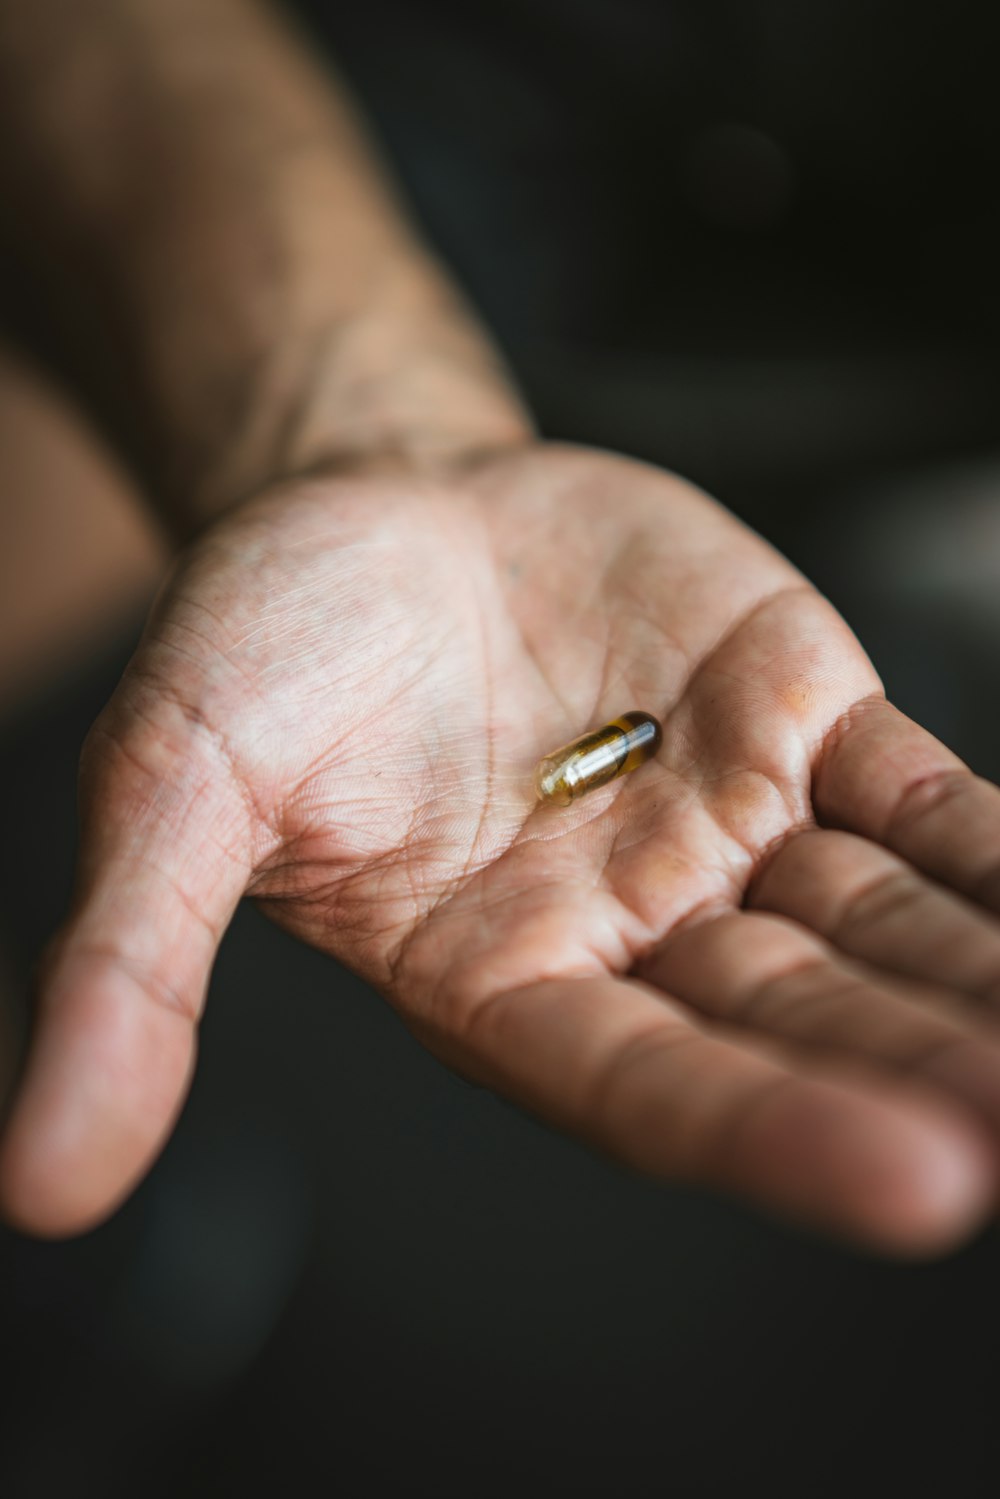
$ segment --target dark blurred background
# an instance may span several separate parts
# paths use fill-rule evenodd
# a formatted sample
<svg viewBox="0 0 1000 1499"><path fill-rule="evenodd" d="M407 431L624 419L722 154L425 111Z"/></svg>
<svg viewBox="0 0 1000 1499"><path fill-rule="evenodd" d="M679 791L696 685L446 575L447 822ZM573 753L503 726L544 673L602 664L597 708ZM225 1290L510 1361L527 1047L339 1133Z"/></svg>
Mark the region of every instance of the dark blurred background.
<svg viewBox="0 0 1000 1499"><path fill-rule="evenodd" d="M1000 1446L993 1372L1000 1327L996 1234L936 1266L891 1266L791 1232L730 1203L633 1179L451 1076L420 1050L377 995L244 908L225 943L212 987L196 1086L173 1142L139 1193L105 1229L65 1246L0 1235L0 1344L8 1382L0 1413L0 1493L7 1499L391 1492L448 1496L728 1495L746 1484L772 1495L995 1495ZM986 774L1000 779L1000 417L1000 210L995 7L821 0L367 0L358 7L320 0L294 9L353 84L419 218L496 333L547 434L627 450L696 479L781 546L847 613L898 701ZM106 454L30 373L8 360L0 366L0 441L55 412L79 460L72 487L29 465L4 477L38 503L0 513L0 828L0 980L16 1025L32 962L64 910L71 872L78 743L126 661L164 554ZM40 546L55 584L17 591Z"/></svg>

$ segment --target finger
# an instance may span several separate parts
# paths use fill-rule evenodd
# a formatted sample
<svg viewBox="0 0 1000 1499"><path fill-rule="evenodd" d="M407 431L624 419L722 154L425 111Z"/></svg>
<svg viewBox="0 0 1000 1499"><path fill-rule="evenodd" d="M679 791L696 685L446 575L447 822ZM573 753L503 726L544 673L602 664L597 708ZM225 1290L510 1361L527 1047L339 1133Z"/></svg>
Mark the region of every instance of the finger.
<svg viewBox="0 0 1000 1499"><path fill-rule="evenodd" d="M1000 1046L970 1033L956 1020L914 1004L902 988L841 956L820 938L784 918L761 913L731 912L680 930L642 968L643 975L704 1015L793 1043L799 1056L803 1048L869 1063L948 1092L964 1106L979 1113L1000 1145Z"/></svg>
<svg viewBox="0 0 1000 1499"><path fill-rule="evenodd" d="M913 867L879 845L847 833L811 830L788 839L748 891L747 903L754 908L783 914L822 935L839 950L900 974L945 986L986 1002L991 1010L1000 1010L1000 924L982 908L921 876Z"/></svg>
<svg viewBox="0 0 1000 1499"><path fill-rule="evenodd" d="M154 723L135 725L123 737L99 724L88 744L81 783L82 829L77 896L70 920L53 947L40 981L35 1031L25 1072L0 1149L0 1201L8 1217L29 1231L52 1235L80 1231L106 1215L143 1174L162 1144L182 1102L193 1063L196 1026L217 944L247 882L247 812L215 747L177 715L161 708Z"/></svg>
<svg viewBox="0 0 1000 1499"><path fill-rule="evenodd" d="M817 815L822 822L861 834L887 846L925 872L996 910L1000 910L1000 789L973 774L956 756L890 705L880 700L861 705L826 744L814 768L813 795Z"/></svg>
<svg viewBox="0 0 1000 1499"><path fill-rule="evenodd" d="M945 1098L889 1081L884 1088L793 1070L696 1027L678 1007L643 984L603 977L553 980L495 995L432 1039L427 1024L413 1026L443 1061L635 1169L660 1177L688 1179L743 1193L779 1211L892 1252L931 1253L957 1241L990 1209L995 1191L995 1167L989 1147L973 1119Z"/></svg>

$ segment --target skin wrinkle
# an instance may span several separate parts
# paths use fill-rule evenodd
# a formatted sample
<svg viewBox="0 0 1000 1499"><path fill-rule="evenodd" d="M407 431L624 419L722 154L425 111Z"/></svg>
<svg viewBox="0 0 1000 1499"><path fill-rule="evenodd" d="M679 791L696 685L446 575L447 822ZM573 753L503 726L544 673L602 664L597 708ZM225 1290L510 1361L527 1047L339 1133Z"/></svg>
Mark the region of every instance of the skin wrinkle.
<svg viewBox="0 0 1000 1499"><path fill-rule="evenodd" d="M648 971L653 967L660 954L668 951L672 942L684 933L724 915L730 914L735 907L737 896L730 897L723 893L713 893L696 902L684 915L677 919L666 936L652 944L647 952L640 954L634 965L636 976L653 985L656 981L648 977Z"/></svg>
<svg viewBox="0 0 1000 1499"><path fill-rule="evenodd" d="M852 947L847 944L856 931L863 935L886 921L911 904L917 907L923 902L934 902L937 896L955 904L954 915L968 916L977 924L973 927L958 926L946 931L947 947L962 946L973 933L979 941L988 935L979 912L960 894L932 885L904 866L881 872L840 898L838 905L830 917L817 924L834 948L852 954ZM992 1003L1000 989L1000 938L991 933L996 951L989 966L970 977L953 967L947 978L948 964L936 971L935 984L951 987L964 1002ZM754 896L753 909L775 912L801 920L799 909L782 913L781 889L786 877L776 866L772 876L779 883L773 893L766 882L760 894ZM891 953L883 952L876 957L875 952L866 950L852 955L875 965L883 962L894 976L911 979L917 976L912 965L894 960ZM878 892L893 887L903 892L911 892L900 901L878 902ZM849 834L815 832L813 836L821 839L854 837ZM773 872L769 865L761 877L766 880ZM877 897L870 909L866 908L871 897ZM859 903L864 907L859 915L854 909ZM886 860L897 857L885 852Z"/></svg>
<svg viewBox="0 0 1000 1499"><path fill-rule="evenodd" d="M601 716L601 705L612 702L612 679L616 653L612 645L612 637L615 632L615 616L611 613L607 630L609 644L604 652L603 664L594 704L588 722L597 725L597 721ZM631 704L636 705L646 694L638 693L631 693ZM657 710L655 717L663 718L663 710L658 702L653 704ZM619 678L624 678L625 670L619 667L618 672ZM626 696L623 690L621 696ZM609 708L609 714L614 710Z"/></svg>
<svg viewBox="0 0 1000 1499"><path fill-rule="evenodd" d="M181 885L165 871L146 860L144 867L146 872L157 874L163 882L167 884L173 896L185 910L193 926L201 929L208 940L209 950L213 952L221 939L222 929L218 923L210 921L203 910L188 894Z"/></svg>
<svg viewBox="0 0 1000 1499"><path fill-rule="evenodd" d="M496 750L492 734L486 736L486 750L485 784L478 822L470 844L467 857L459 876L459 882L466 882L483 867L476 864L476 851L485 835L496 772ZM484 677L485 697L485 720L488 724L494 721L494 702L491 673L486 672ZM488 661L490 653L487 647L485 621L481 620L480 650L482 661ZM427 916L433 915L433 906Z"/></svg>
<svg viewBox="0 0 1000 1499"><path fill-rule="evenodd" d="M910 869L902 868L882 873L844 901L844 909L835 917L827 934L829 941L837 948L849 936L856 933L859 923L862 930L882 922L910 904L918 904L930 895L930 890ZM994 973L969 985L965 992L971 997L980 1000L984 999L983 989L1000 991L1000 962ZM897 891L896 898L882 903L876 900L873 909L867 909L868 903L886 888ZM859 904L866 906L860 915L857 910ZM957 988L960 982L956 977L953 982Z"/></svg>
<svg viewBox="0 0 1000 1499"><path fill-rule="evenodd" d="M962 1052L971 1045L969 1038L960 1034L950 1036L941 1036L928 1041L923 1046L914 1046L911 1055L904 1060L896 1058L894 1062L894 1069L904 1076L911 1075L921 1078L933 1078L934 1066L955 1052Z"/></svg>
<svg viewBox="0 0 1000 1499"><path fill-rule="evenodd" d="M204 995L202 991L196 999L189 999L166 979L164 975L152 965L140 961L117 946L84 938L75 945L74 963L93 958L98 964L109 963L127 974L141 993L159 1007L171 1014L181 1017L191 1028L198 1024Z"/></svg>
<svg viewBox="0 0 1000 1499"><path fill-rule="evenodd" d="M413 861L433 853L435 842L421 827L422 810L419 801L404 800L390 831L381 830L376 846L363 847L356 835L359 804L351 800L338 803L333 817L325 801L318 809L309 809L307 804L286 811L284 850L295 852L298 857L307 857L313 848L325 848L324 862L343 865L345 872L357 877L374 876L388 862L393 867L402 859ZM363 828L364 838L371 841L373 829L384 819L385 805L381 802L371 805L368 824ZM344 829L345 835L339 842L334 835L338 827Z"/></svg>
<svg viewBox="0 0 1000 1499"><path fill-rule="evenodd" d="M258 623L230 646L225 657L245 678L250 685L255 681L255 672L240 665L239 654L252 661L248 650L258 638L265 638L269 645L298 636L303 621L309 616L305 606L297 613L298 604L314 603L316 586L311 580L265 601L258 613ZM283 617L284 623L276 627L275 615Z"/></svg>
<svg viewBox="0 0 1000 1499"><path fill-rule="evenodd" d="M621 611L614 618L620 634L624 634L623 624L627 621L630 630L637 622L658 633L664 644L663 654L659 659L662 664L663 656L675 655L681 663L680 681L687 682L690 671L690 662L687 653L679 643L674 632L660 627L658 631L655 619L646 611L638 609L629 612ZM610 683L612 663L619 654L628 659L627 652L618 652L611 643L606 654L605 674L600 687L599 701L608 701L612 695ZM654 702L655 715L663 721L668 715L663 702ZM618 666L619 678L624 682L626 675L626 668ZM637 693L634 700L639 703L644 694Z"/></svg>
<svg viewBox="0 0 1000 1499"><path fill-rule="evenodd" d="M735 1018L750 1024L763 1012L765 1032L778 1036L787 1035L797 1043L813 1043L817 1038L797 1029L790 1033L782 1029L784 1014L801 1018L805 1013L815 1017L816 1012L836 1001L863 993L871 986L860 975L840 971L833 954L825 954L811 962L805 959L801 964L773 973L759 983L740 1006ZM814 976L823 982L821 986L809 993L808 980Z"/></svg>
<svg viewBox="0 0 1000 1499"><path fill-rule="evenodd" d="M520 614L516 613L513 618L520 634L525 657L534 669L539 679L549 695L559 706L562 711L565 722L569 724L574 722L574 712L558 685L542 662L534 646L524 629Z"/></svg>
<svg viewBox="0 0 1000 1499"><path fill-rule="evenodd" d="M301 437L310 409L308 393L315 388L323 368L334 363L337 358L337 330L327 327L321 327L306 333L299 353L297 375L289 382L294 393L279 404L279 418L274 424L268 459L269 470L274 473L287 473L294 465L289 456L302 449ZM266 409L269 404L258 400L258 409ZM341 338L346 329L340 328Z"/></svg>
<svg viewBox="0 0 1000 1499"><path fill-rule="evenodd" d="M662 1166L674 1180L724 1181L730 1174L727 1169L732 1143L743 1136L754 1114L787 1088L801 1085L801 1079L781 1073L761 1084L759 1077L748 1078L744 1086L725 1095L714 1125L709 1127L703 1110L699 1114L695 1131L680 1129L668 1140L660 1139L660 1146L669 1145L668 1157ZM691 1018L679 1026L676 1042L668 1042L664 1049L668 1053L673 1053L682 1046L709 1040L717 1032L701 1027L701 1014L670 995L669 999L681 1015L687 1014ZM632 1066L650 1059L650 1052L640 1046L630 1058ZM687 1079L689 1089L695 1081L693 1075ZM723 1036L724 1044L731 1045L731 1039Z"/></svg>
<svg viewBox="0 0 1000 1499"><path fill-rule="evenodd" d="M607 1119L613 1099L622 1092L622 1079L630 1067L650 1062L651 1057L661 1057L667 1053L674 1053L703 1039L696 1029L688 1029L666 1012L662 1019L644 1022L633 1034L623 1038L590 1080L583 1106L580 1110L581 1118L599 1122Z"/></svg>
<svg viewBox="0 0 1000 1499"><path fill-rule="evenodd" d="M535 670L551 698L561 707L567 727L567 737L571 738L583 731L576 726L582 716L566 699L548 667L543 663L540 645L549 643L544 631L541 643L529 633L523 610L511 608L509 612L519 635L525 657ZM607 675L610 645L606 644L603 650L603 672L590 699L590 711L586 718L592 723L600 714L600 706ZM593 597L597 597L605 588L608 569L602 569L601 577L593 584ZM595 617L604 621L606 617L605 610L593 611L593 616L586 610L578 608L574 600L575 616ZM573 634L573 620L567 613L563 621L567 634ZM607 626L602 624L603 632L607 634ZM493 543L497 551L501 550Z"/></svg>
<svg viewBox="0 0 1000 1499"><path fill-rule="evenodd" d="M729 869L718 867L711 868L704 862L696 866L690 858L682 862L691 872L692 891L711 877L712 883L724 888L717 888L709 895L684 903L680 912L672 912L669 918L644 916L636 909L634 900L630 903L619 893L623 877L613 869L613 860L609 859L601 881L602 887L620 901L624 913L641 923L644 935L630 940L630 959L627 970L631 972L666 946L681 926L689 920L692 912L720 902L728 909L739 900L738 881Z"/></svg>
<svg viewBox="0 0 1000 1499"><path fill-rule="evenodd" d="M897 824L902 821L902 834L915 864L929 874L936 874L972 898L988 893L982 868L975 872L969 860L982 858L981 839L968 826L962 852L955 847L955 836L961 823L956 821L950 839L939 845L949 851L945 864L928 859L928 850L918 836L915 843L911 834L918 831L923 818L946 809L950 801L959 801L958 817L971 794L979 797L978 821L984 830L989 828L991 808L996 799L996 788L977 776L922 730L917 729L884 703L866 702L865 706L870 714L880 705L882 711L876 723L876 735L896 731L900 754L927 763L930 758L938 761L937 768L910 776L899 785L896 797L881 814L879 827L872 833L880 843L898 843ZM821 803L826 795L843 796L835 781L826 793L822 779L817 783L816 796ZM851 827L851 820L842 816L825 819L832 826ZM903 774L886 758L898 781ZM845 733L839 742L848 743ZM996 858L991 850L990 863ZM989 901L994 910L997 902Z"/></svg>
<svg viewBox="0 0 1000 1499"><path fill-rule="evenodd" d="M100 757L99 746L103 740L115 756L129 764L134 771L138 772L143 782L152 785L158 789L162 786L161 778L151 771L146 761L136 755L132 747L113 731L102 719L98 719L88 733L82 756L81 774L86 775L88 762L92 759L97 761Z"/></svg>
<svg viewBox="0 0 1000 1499"><path fill-rule="evenodd" d="M202 710L179 695L167 678L161 682L158 689L164 700L178 710L190 729L195 731L195 737L210 743L226 768L228 782L236 791L243 803L248 819L248 844L259 849L259 835L264 832L271 847L277 846L281 840L280 829L272 823L257 802L252 789L234 755L224 733L208 720ZM160 727L150 718L148 721L154 729ZM116 744L121 747L122 740L116 739Z"/></svg>
<svg viewBox="0 0 1000 1499"><path fill-rule="evenodd" d="M820 830L817 824L811 816L776 834L764 844L759 852L756 867L747 882L743 895L743 907L749 910L759 909L757 891L766 879L772 867L784 851L798 838L803 835L807 836Z"/></svg>
<svg viewBox="0 0 1000 1499"><path fill-rule="evenodd" d="M763 597L728 623L712 644L696 658L685 686L683 696L689 698L725 648L729 646L735 637L755 624L757 620L775 606L783 607L790 598L812 593L810 586L804 583L796 585L788 584Z"/></svg>
<svg viewBox="0 0 1000 1499"><path fill-rule="evenodd" d="M886 699L880 687L856 701L840 714L819 740L812 766L812 799L821 825L835 826L822 812L822 788L827 767L846 738L871 711L886 707Z"/></svg>
<svg viewBox="0 0 1000 1499"><path fill-rule="evenodd" d="M905 1050L900 1051L906 1040L905 1033L894 1028L891 1057L876 1052L863 1055L863 1067L872 1069L875 1077L879 1065L890 1065L895 1073L924 1075L939 1085L944 1077L929 1064L957 1048L965 1048L972 1059L979 1053L974 1036L963 1032L954 1015L934 1009L911 1035ZM771 1002L768 991L783 983L814 972L835 976L833 964L844 959L834 950L824 958L807 960L767 976L738 1005L723 1012L705 1011L695 1005L695 1013L708 1013L711 1019L724 1013L725 1023L751 1027L746 1034L753 1037L763 1008ZM824 1056L836 1055L849 1060L855 1053L848 1040L815 1030L788 1029L780 1013L764 1016L765 1034ZM786 1001L795 1017L801 1015L804 1006L827 1006L839 997L864 996L883 980L878 970L862 965L864 971L839 975L842 980L835 988L804 996L793 992ZM802 935L808 930L787 918L767 916L758 919L781 922ZM905 995L899 995L898 1024L905 1013ZM972 1099L973 1108L982 1112L981 1101ZM689 1003L681 986L682 1002Z"/></svg>
<svg viewBox="0 0 1000 1499"><path fill-rule="evenodd" d="M690 722L699 726L700 740L697 750L687 765L676 769L689 780L696 767L699 773L699 789L712 782L706 766L717 756L713 753L713 746L727 741L731 728L717 714L709 734L700 726L704 713L693 700L692 687L690 683L664 721L664 748L660 753L666 760L677 738L692 738L695 731L685 726L678 733L677 722L687 714ZM713 674L729 680L738 689L743 687L743 679L730 673L720 673L713 667ZM722 773L730 776L747 773L748 767L742 763L727 769ZM699 669L699 685L703 686L705 675L709 667L707 660ZM794 769L785 770L785 779L792 780ZM719 694L715 692L709 700L713 706ZM773 778L769 776L770 783L783 795Z"/></svg>
<svg viewBox="0 0 1000 1499"><path fill-rule="evenodd" d="M708 778L702 785L703 792L706 785L716 790L721 787L724 791L726 781L759 782L777 794L789 820L789 825L773 836L789 837L791 828L811 825L810 813L801 806L801 798L794 795L791 775L783 777L781 782L773 776L761 771L733 769ZM753 871L760 857L761 842L756 839L752 841L739 838L731 825L734 819L716 820L716 827L745 854ZM712 798L725 807L724 796ZM746 878L743 883L744 890L748 882Z"/></svg>
<svg viewBox="0 0 1000 1499"><path fill-rule="evenodd" d="M939 810L942 804L965 791L973 779L969 769L948 767L920 777L908 785L902 796L890 813L885 827L882 841L891 846L910 827L918 825L921 820Z"/></svg>
<svg viewBox="0 0 1000 1499"><path fill-rule="evenodd" d="M439 900L422 916L425 921L432 916L436 907L465 885L470 877L477 873L481 866L475 862L474 849L485 824L486 810L489 800L489 790L494 772L491 768L478 826L470 842L470 850L464 867L458 876L452 879L448 887L443 889ZM489 765L493 768L494 760L492 740L489 740ZM482 678L488 683L492 680L490 672L484 669ZM488 701L485 721L489 722L493 717ZM483 652L485 657L486 651L484 643Z"/></svg>
<svg viewBox="0 0 1000 1499"><path fill-rule="evenodd" d="M536 971L530 980L512 985L502 984L486 988L477 997L463 996L460 987L452 991L452 1004L442 1007L440 1000L444 992L427 995L418 1010L420 1024L445 1036L473 1059L483 1050L473 1039L497 1019L514 997L559 980L582 981L606 977L608 970L605 958L600 953L592 953L581 962L567 963L550 972L542 968ZM440 1023L443 1009L445 1024ZM485 1056L490 1052L487 1044Z"/></svg>
<svg viewBox="0 0 1000 1499"><path fill-rule="evenodd" d="M346 753L351 743L368 734L373 742L378 743L378 736L371 732L385 718L386 708L381 704L371 704L366 717L361 715L339 734L335 732L325 739L321 747L281 795L284 808L290 808L298 800L307 781L324 768ZM401 695L412 689L413 680L421 673L404 646L397 654L383 656L380 662L382 669L407 665L407 679L397 684L395 695ZM298 692L296 700L298 706L313 703L321 707L330 697L330 687L321 678L312 696ZM341 685L345 695L370 679L370 675L359 666L357 673L345 672ZM304 669L313 663L313 654L310 650L299 659L298 665ZM272 675L283 676L277 665L260 675L260 680Z"/></svg>
<svg viewBox="0 0 1000 1499"><path fill-rule="evenodd" d="M783 963L765 975L751 987L749 993L740 996L738 1005L727 1009L724 1013L727 1020L737 1021L746 1020L762 1001L766 1002L767 994L777 984L788 983L815 973L824 973L830 968L830 955L821 949L813 934L809 933L810 938L815 942L816 950L808 955L792 959L787 965ZM807 929L795 927L794 923L786 922L796 935L805 935ZM732 919L732 913L727 912L720 919L727 922ZM696 1005L697 1011L702 1012L702 1006ZM680 987L682 998L684 985Z"/></svg>
<svg viewBox="0 0 1000 1499"><path fill-rule="evenodd" d="M216 648L212 633L200 630L188 620L176 614L170 619L170 634L178 633L191 635L199 649L199 654L192 655L191 659L194 664L200 664L200 653L207 649L214 652ZM227 628L225 620L206 602L192 595L184 596L184 610L205 615L217 633L223 633ZM174 646L178 653L183 649L179 646Z"/></svg>
<svg viewBox="0 0 1000 1499"><path fill-rule="evenodd" d="M827 935L833 946L840 946L844 939L884 920L907 906L919 901L925 895L925 888L911 870L901 868L885 871L855 891L845 900L844 907L834 915Z"/></svg>
<svg viewBox="0 0 1000 1499"><path fill-rule="evenodd" d="M733 1142L746 1137L753 1122L773 1107L777 1099L801 1086L801 1080L795 1076L779 1074L762 1087L748 1087L744 1095L731 1098L728 1110L721 1112L715 1129L699 1134L697 1147L679 1168L689 1180L701 1178L711 1181L732 1180L730 1163L733 1152Z"/></svg>
<svg viewBox="0 0 1000 1499"><path fill-rule="evenodd" d="M327 744L319 758L329 758L335 746ZM307 779L312 771L313 767L307 766L299 780L299 786ZM291 793L286 796L286 807L295 800L297 787L293 787ZM306 586L311 597L316 586L311 583ZM287 628L290 632L294 627L294 620L291 620ZM268 628L266 622L258 627L261 630ZM284 606L285 600L278 601L279 606ZM241 774L234 765L234 770L237 775ZM415 670L411 662L410 671Z"/></svg>
<svg viewBox="0 0 1000 1499"><path fill-rule="evenodd" d="M731 865L726 873L730 884L732 906L737 909L746 898L746 892L753 877L754 864L759 855L751 845L740 842L731 832L716 821L715 826L717 831L723 833L745 855L746 863L744 868L738 870ZM665 932L652 951L665 949L672 937L682 930L695 923L694 919L700 910L710 909L727 897L714 894L699 901L694 908L676 920L669 931ZM793 836L798 829L794 826L776 836L783 842L789 837ZM701 788L693 790L690 800L692 805L696 800Z"/></svg>
<svg viewBox="0 0 1000 1499"><path fill-rule="evenodd" d="M553 879L550 885L535 884L531 915L544 911L557 927L563 924L567 910L572 910L575 904L586 906L594 892L593 885L580 884L581 899L577 902L559 898L549 910L544 907L545 890L564 898L572 888L563 877ZM406 979L405 964L418 937L426 935L429 924L425 923L407 935L391 960L393 990L405 989ZM586 939L582 946L588 948L597 966L592 969L588 962L583 971L608 973L628 967L624 952L618 955L621 961L614 961L596 945L591 946L595 925L592 919L585 930ZM517 908L524 900L524 889L510 890L499 899L484 895L480 905L481 914L495 917L507 907ZM578 954L582 949L579 935L575 940L572 956L547 970L545 978L567 977L579 971ZM451 967L443 969L439 987L442 994L461 994L461 986L455 979L455 948L451 944ZM459 974L470 966L488 964L491 949L473 950L472 958L459 968ZM467 924L470 912L450 913L446 903L437 910L436 917L439 922L449 916ZM435 1007L435 995L430 995L420 1008ZM481 1002L480 997L473 995L471 1001L457 1001L460 1012L464 1004ZM624 932L616 934L623 948L626 942ZM511 993L521 985L506 986Z"/></svg>

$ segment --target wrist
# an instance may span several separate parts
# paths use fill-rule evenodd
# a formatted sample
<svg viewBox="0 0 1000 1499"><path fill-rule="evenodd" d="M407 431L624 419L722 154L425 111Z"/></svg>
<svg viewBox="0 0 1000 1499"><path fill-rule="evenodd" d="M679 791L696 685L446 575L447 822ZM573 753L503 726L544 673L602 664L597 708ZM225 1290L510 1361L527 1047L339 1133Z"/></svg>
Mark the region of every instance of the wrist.
<svg viewBox="0 0 1000 1499"><path fill-rule="evenodd" d="M102 25L94 25L71 0L39 0L36 8L0 23L0 78L6 87L18 150L5 154L0 140L0 171L17 227L12 250L24 249L45 308L51 307L64 366L160 511L181 531L195 529L255 490L311 467L396 460L420 465L526 436L528 423L491 347L411 229L342 89L295 42L268 7L196 0L101 0Z"/></svg>
<svg viewBox="0 0 1000 1499"><path fill-rule="evenodd" d="M270 484L312 470L403 468L425 473L458 462L471 453L523 443L532 436L531 420L496 351L459 299L444 282L410 265L375 280L365 307L314 319L309 329L277 346L260 364L258 381L237 428L206 459L179 505L196 527Z"/></svg>

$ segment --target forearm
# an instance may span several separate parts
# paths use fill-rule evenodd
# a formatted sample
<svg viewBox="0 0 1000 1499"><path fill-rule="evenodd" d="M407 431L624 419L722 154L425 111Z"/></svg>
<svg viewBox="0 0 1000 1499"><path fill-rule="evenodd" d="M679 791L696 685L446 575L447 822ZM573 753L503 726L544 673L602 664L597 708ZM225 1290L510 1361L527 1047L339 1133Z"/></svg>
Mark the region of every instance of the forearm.
<svg viewBox="0 0 1000 1499"><path fill-rule="evenodd" d="M271 479L316 465L398 456L418 465L520 437L526 422L484 335L401 215L344 101L274 17L251 0L0 0L0 84L5 144L0 158L10 221L57 305L90 311L82 336L84 372L110 394L111 418L151 492L183 527L195 526Z"/></svg>

